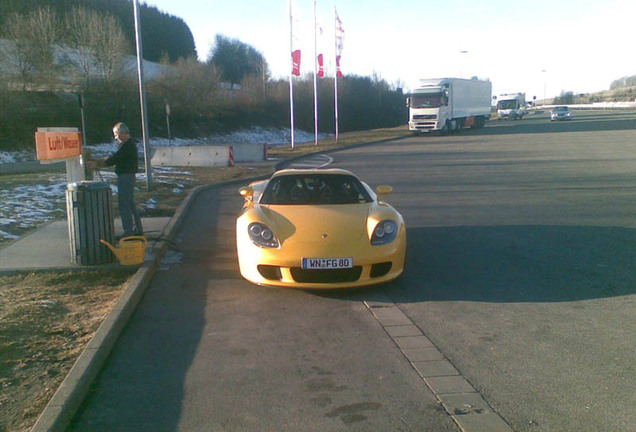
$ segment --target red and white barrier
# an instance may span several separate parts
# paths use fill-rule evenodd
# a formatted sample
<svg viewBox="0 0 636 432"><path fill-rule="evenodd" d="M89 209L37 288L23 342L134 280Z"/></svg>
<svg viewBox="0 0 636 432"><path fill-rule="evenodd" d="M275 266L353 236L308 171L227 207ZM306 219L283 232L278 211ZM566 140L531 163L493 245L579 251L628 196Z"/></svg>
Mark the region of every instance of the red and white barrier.
<svg viewBox="0 0 636 432"><path fill-rule="evenodd" d="M236 163L255 162L265 161L268 156L268 150L263 148L262 145L247 143L234 143L231 145L220 145L210 146L206 145L192 146L180 146L156 147L152 149L152 155L151 164L154 166L192 166L209 167L213 166L226 167L233 167Z"/></svg>

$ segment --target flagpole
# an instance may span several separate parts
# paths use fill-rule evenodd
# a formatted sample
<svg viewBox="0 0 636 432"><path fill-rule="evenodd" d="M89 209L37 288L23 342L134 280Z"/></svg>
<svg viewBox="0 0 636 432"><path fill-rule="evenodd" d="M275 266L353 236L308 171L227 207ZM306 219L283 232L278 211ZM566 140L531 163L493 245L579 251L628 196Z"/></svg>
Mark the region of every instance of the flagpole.
<svg viewBox="0 0 636 432"><path fill-rule="evenodd" d="M334 17L335 39L335 59L336 69L334 79L334 97L335 127L335 139L336 143L338 142L339 134L338 104L338 62L337 58L339 54L338 53L338 17L335 5L334 8Z"/></svg>
<svg viewBox="0 0 636 432"><path fill-rule="evenodd" d="M288 0L289 9L290 29L290 54L291 64L289 81L290 89L290 128L291 132L290 136L290 140L291 149L295 149L294 130L294 115L293 92L293 32L293 27L292 4L292 0Z"/></svg>
<svg viewBox="0 0 636 432"><path fill-rule="evenodd" d="M314 93L314 119L315 141L315 145L318 146L318 103L317 80L317 61L318 63L317 54L317 21L316 4L317 0L314 0L314 10L313 8L314 16L314 73L313 77Z"/></svg>

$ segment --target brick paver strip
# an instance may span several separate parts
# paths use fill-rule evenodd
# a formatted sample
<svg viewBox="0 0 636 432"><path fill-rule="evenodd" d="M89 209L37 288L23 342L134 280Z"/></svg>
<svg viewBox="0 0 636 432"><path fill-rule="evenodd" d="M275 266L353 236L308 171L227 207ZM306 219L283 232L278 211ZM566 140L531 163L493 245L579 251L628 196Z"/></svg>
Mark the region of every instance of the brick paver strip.
<svg viewBox="0 0 636 432"><path fill-rule="evenodd" d="M395 305L391 307L375 308L371 310L374 315L383 326L405 325L412 324L410 320Z"/></svg>
<svg viewBox="0 0 636 432"><path fill-rule="evenodd" d="M386 332L388 333L390 337L394 338L398 337L415 336L419 336L424 335L417 326L413 325L398 325L396 326L391 326L385 327Z"/></svg>
<svg viewBox="0 0 636 432"><path fill-rule="evenodd" d="M498 415L468 381L437 348L426 336L402 311L386 294L376 293L365 304L404 355L463 432L513 432L512 428Z"/></svg>
<svg viewBox="0 0 636 432"><path fill-rule="evenodd" d="M444 359L445 360L433 361L413 362L412 364L419 373L421 377L425 378L430 377L447 376L460 375L459 371L451 364L448 360Z"/></svg>
<svg viewBox="0 0 636 432"><path fill-rule="evenodd" d="M395 337L393 338L397 345L402 349L415 348L434 347L433 343L425 336L417 336Z"/></svg>
<svg viewBox="0 0 636 432"><path fill-rule="evenodd" d="M459 424L463 431L470 432L512 432L511 428L500 416L493 412L476 415L472 414L453 416L454 420Z"/></svg>
<svg viewBox="0 0 636 432"><path fill-rule="evenodd" d="M450 414L455 416L462 415L473 415L486 413L491 411L490 407L480 394L475 392L471 392L469 393L459 393L444 395L439 395L438 397L444 406Z"/></svg>
<svg viewBox="0 0 636 432"><path fill-rule="evenodd" d="M412 348L402 349L402 351L407 358L411 363L415 362L428 361L441 360L445 359L443 355L436 347L433 346L429 347Z"/></svg>
<svg viewBox="0 0 636 432"><path fill-rule="evenodd" d="M425 378L425 381L435 394L442 394L465 393L476 392L472 385L461 375L455 375L453 376L449 376L429 377Z"/></svg>

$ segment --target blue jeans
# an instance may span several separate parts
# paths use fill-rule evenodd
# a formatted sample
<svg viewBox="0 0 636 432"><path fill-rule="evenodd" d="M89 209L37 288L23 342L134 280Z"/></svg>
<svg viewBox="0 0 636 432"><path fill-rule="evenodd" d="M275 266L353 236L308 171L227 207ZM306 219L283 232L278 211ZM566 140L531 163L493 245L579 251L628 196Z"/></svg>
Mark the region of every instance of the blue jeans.
<svg viewBox="0 0 636 432"><path fill-rule="evenodd" d="M120 214L125 237L126 236L133 235L143 235L143 230L140 217L136 208L134 200L135 174L118 174L118 201Z"/></svg>

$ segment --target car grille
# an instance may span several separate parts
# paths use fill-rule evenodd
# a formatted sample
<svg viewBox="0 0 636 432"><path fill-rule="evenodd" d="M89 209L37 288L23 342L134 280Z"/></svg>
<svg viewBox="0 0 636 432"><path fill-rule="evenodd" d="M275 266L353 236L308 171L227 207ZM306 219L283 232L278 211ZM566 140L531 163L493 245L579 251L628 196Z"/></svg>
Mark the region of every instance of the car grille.
<svg viewBox="0 0 636 432"><path fill-rule="evenodd" d="M281 271L279 266L263 265L258 265L257 268L262 277L269 280L281 280L282 278Z"/></svg>
<svg viewBox="0 0 636 432"><path fill-rule="evenodd" d="M422 122L424 123L419 123L415 124L415 128L418 130L430 130L435 128L435 123L433 122Z"/></svg>
<svg viewBox="0 0 636 432"><path fill-rule="evenodd" d="M347 269L327 269L321 270L311 269L309 270L298 267L294 267L290 269L292 276L296 282L303 283L335 283L354 282L358 280L362 271L362 266L357 266Z"/></svg>
<svg viewBox="0 0 636 432"><path fill-rule="evenodd" d="M434 120L438 119L436 114L424 115L419 114L421 115L413 115L413 120Z"/></svg>
<svg viewBox="0 0 636 432"><path fill-rule="evenodd" d="M385 262L383 263L373 264L371 268L370 277L373 278L380 277L386 275L390 271L392 267L392 263L390 262Z"/></svg>

